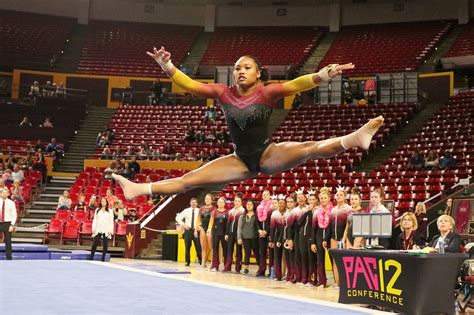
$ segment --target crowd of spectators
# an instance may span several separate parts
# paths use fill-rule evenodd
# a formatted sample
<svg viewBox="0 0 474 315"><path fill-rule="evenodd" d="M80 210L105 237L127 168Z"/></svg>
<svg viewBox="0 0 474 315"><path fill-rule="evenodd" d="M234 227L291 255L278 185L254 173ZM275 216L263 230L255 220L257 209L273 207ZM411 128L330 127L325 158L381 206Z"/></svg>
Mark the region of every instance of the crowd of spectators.
<svg viewBox="0 0 474 315"><path fill-rule="evenodd" d="M432 170L436 169L447 170L455 169L456 167L457 161L448 150L444 154L440 159L436 151L431 150L425 158L418 150L414 150L410 158L407 166L408 170L421 170L425 169Z"/></svg>
<svg viewBox="0 0 474 315"><path fill-rule="evenodd" d="M60 98L66 98L66 88L63 82L57 84L48 80L44 85L40 86L38 81L34 81L32 85L30 86L30 90L28 94L30 100L32 104L36 104L38 97L47 97L51 98L55 97Z"/></svg>

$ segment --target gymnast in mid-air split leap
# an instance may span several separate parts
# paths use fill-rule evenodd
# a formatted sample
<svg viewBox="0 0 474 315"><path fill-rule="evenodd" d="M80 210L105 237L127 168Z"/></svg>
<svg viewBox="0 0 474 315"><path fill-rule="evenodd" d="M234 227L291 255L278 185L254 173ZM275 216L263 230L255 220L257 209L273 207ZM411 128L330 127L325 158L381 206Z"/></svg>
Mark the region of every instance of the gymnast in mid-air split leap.
<svg viewBox="0 0 474 315"><path fill-rule="evenodd" d="M263 85L269 78L267 69L263 68L259 60L255 57L248 55L240 57L235 63L233 73L235 85L230 87L222 84L206 84L191 79L172 64L170 53L163 47L146 53L155 60L176 85L195 95L218 100L222 107L234 147L234 153L214 160L180 177L144 184L134 183L119 175L112 175L122 188L126 199L131 200L137 196L155 194L168 195L180 193L199 187L221 185L253 178L260 172L267 174L276 174L297 166L310 159L329 158L350 148L357 147L367 150L375 133L383 124L384 118L380 116L372 119L356 131L344 136L317 141L273 143L268 134L269 119L277 101L282 98L314 88L317 84L331 79L354 67L352 63L342 65L332 64L325 67L316 73L304 75L288 82Z"/></svg>

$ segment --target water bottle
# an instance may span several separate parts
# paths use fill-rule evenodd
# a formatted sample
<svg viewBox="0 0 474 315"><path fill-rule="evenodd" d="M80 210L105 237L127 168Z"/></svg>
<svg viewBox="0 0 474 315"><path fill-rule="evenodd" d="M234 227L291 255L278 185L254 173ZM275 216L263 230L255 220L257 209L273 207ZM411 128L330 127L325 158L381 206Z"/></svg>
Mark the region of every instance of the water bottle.
<svg viewBox="0 0 474 315"><path fill-rule="evenodd" d="M338 249L343 249L343 243L344 242L340 241L338 243Z"/></svg>
<svg viewBox="0 0 474 315"><path fill-rule="evenodd" d="M275 273L273 265L270 269L270 279L273 280L275 279Z"/></svg>
<svg viewBox="0 0 474 315"><path fill-rule="evenodd" d="M439 249L439 253L444 254L445 252L444 240L439 240L438 243Z"/></svg>

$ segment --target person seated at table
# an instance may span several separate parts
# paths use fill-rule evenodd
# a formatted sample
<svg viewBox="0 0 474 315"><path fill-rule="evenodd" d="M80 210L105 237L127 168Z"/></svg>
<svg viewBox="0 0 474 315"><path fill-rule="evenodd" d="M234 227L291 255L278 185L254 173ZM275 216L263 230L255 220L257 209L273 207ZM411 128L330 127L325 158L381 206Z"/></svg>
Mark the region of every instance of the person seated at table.
<svg viewBox="0 0 474 315"><path fill-rule="evenodd" d="M397 239L396 244L396 249L401 250L406 250L419 249L425 246L425 243L423 239L422 234L417 231L418 227L417 219L414 213L410 212L405 212L402 216L400 222L401 233Z"/></svg>
<svg viewBox="0 0 474 315"><path fill-rule="evenodd" d="M458 234L454 232L455 224L453 217L446 215L441 215L437 220L437 224L440 234L434 237L429 246L441 252L448 253L460 253L460 238Z"/></svg>

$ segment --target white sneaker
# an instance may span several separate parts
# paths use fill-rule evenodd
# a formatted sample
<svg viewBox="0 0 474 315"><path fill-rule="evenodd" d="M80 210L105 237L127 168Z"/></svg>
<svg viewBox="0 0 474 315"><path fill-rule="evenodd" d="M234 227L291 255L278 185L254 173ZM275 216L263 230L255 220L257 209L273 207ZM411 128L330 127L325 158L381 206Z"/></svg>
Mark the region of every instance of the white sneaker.
<svg viewBox="0 0 474 315"><path fill-rule="evenodd" d="M213 268L209 271L214 272L218 271L217 270L216 268Z"/></svg>
<svg viewBox="0 0 474 315"><path fill-rule="evenodd" d="M314 287L313 286L313 284L309 282L305 284L305 287L310 288Z"/></svg>

